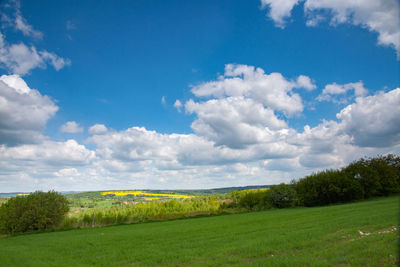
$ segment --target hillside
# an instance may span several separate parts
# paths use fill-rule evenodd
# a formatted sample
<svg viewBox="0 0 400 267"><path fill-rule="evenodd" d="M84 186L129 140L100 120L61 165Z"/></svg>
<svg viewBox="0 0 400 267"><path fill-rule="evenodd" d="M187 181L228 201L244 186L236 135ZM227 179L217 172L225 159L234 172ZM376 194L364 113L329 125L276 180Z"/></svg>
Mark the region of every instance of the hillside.
<svg viewBox="0 0 400 267"><path fill-rule="evenodd" d="M0 266L78 266L85 265L108 266L145 265L156 266L195 265L199 266L231 264L238 265L255 264L282 266L318 265L381 266L395 266L397 251L397 234L399 203L399 197L390 197L348 204L322 207L284 209L200 218L115 226L109 227L23 235L0 239Z"/></svg>

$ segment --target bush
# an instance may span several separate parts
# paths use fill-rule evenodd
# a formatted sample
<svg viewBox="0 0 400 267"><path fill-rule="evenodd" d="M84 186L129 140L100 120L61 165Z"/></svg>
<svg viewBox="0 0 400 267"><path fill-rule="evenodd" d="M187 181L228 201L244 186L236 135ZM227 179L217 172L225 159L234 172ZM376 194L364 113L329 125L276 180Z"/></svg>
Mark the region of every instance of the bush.
<svg viewBox="0 0 400 267"><path fill-rule="evenodd" d="M240 192L240 195L237 201L238 201L238 206L249 210L258 210L262 209L271 208L270 207L267 200L268 191L264 190L244 190Z"/></svg>
<svg viewBox="0 0 400 267"><path fill-rule="evenodd" d="M313 174L299 180L296 185L296 191L301 205L310 206L324 205L342 202L346 202L363 198L363 188L358 180L349 176L345 171L339 170L327 170L314 174Z"/></svg>
<svg viewBox="0 0 400 267"><path fill-rule="evenodd" d="M52 191L46 192L37 191L27 196L18 196L10 199L0 207L0 232L8 234L13 234L17 233L37 230L54 229L60 225L65 215L69 210L68 202L66 198L57 192Z"/></svg>
<svg viewBox="0 0 400 267"><path fill-rule="evenodd" d="M377 196L384 196L400 192L400 158L390 154L386 156L380 156L375 158L365 159L361 159L348 165L344 170L347 175L359 181L363 189L365 198Z"/></svg>
<svg viewBox="0 0 400 267"><path fill-rule="evenodd" d="M267 195L267 199L271 206L275 207L276 208L282 208L291 207L295 205L296 197L296 192L293 186L282 183L278 185L271 186L269 190Z"/></svg>

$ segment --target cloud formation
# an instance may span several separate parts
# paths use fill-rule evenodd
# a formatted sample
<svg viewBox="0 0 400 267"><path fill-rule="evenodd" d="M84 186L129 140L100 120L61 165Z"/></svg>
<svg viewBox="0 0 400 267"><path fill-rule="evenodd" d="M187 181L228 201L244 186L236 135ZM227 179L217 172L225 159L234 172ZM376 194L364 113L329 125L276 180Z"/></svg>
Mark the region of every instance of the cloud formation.
<svg viewBox="0 0 400 267"><path fill-rule="evenodd" d="M0 144L5 144L10 146L27 143L36 143L43 140L42 132L45 128L47 121L57 112L58 108L56 104L47 96L41 95L39 91L29 88L23 79L17 75L2 75L0 78Z"/></svg>
<svg viewBox="0 0 400 267"><path fill-rule="evenodd" d="M270 9L268 13L268 15L275 23L277 27L284 28L285 26L285 19L291 15L291 12L294 6L300 2L300 0L278 0L280 1L272 0L261 0L261 8L264 9L268 6Z"/></svg>
<svg viewBox="0 0 400 267"><path fill-rule="evenodd" d="M364 87L364 85L362 81L358 81L360 82L353 83L349 83L342 85L335 83L330 84L326 85L322 92L317 98L318 101L332 101L338 103L343 102L347 102L348 99L346 97L348 92L351 91L353 92L354 96L358 97L360 96L364 96L368 94L368 90ZM339 97L337 96L341 96L341 98Z"/></svg>
<svg viewBox="0 0 400 267"><path fill-rule="evenodd" d="M94 135L95 134L102 134L108 131L107 127L103 124L96 124L92 126L91 126L88 131L89 133Z"/></svg>
<svg viewBox="0 0 400 267"><path fill-rule="evenodd" d="M350 83L336 87L325 86L321 93L336 95L359 90L352 102L337 113L335 120L325 120L313 127L305 125L302 132L291 127L283 106L278 103L268 105L264 98L256 98L253 91L261 91L273 98L278 94L289 100L296 89L301 104L301 87L307 90L316 89L310 78L287 79L277 72L271 76L256 68L244 65L228 65L224 74L215 81L204 82L192 88L194 99L188 100L182 107L188 113L195 114L192 134L166 134L136 126L120 130L109 129L104 124L95 124L88 129L89 137L85 144L79 144L76 140L56 141L42 135L47 120L57 111L57 106L47 97L32 89L17 75L1 76L0 81L0 101L6 101L0 117L6 119L0 122L2 134L0 148L0 185L4 188L21 188L18 184L26 185L27 190L59 188L63 190L122 188L199 188L255 184L272 184L290 180L326 168L338 168L362 156L400 152L400 88L367 96L367 92L357 88L362 83ZM20 121L15 118L28 118L16 115L29 112L29 121ZM79 125L71 120L69 128L79 129ZM39 113L34 116L33 104ZM20 137L16 142L11 136ZM31 128L25 129L30 122ZM275 82L272 87L270 79Z"/></svg>
<svg viewBox="0 0 400 267"><path fill-rule="evenodd" d="M274 73L266 74L262 69L247 65L227 64L225 67L225 71L224 75L219 77L217 81L212 81L200 84L192 88L192 93L197 97L214 97L220 99L226 97L244 97L248 99L252 99L267 107L283 112L288 115L294 114L303 110L303 105L302 100L299 94L294 92L293 89L302 87L309 90L313 89L315 85L313 85L308 77L303 75L299 76L296 81L288 80L279 73Z"/></svg>
<svg viewBox="0 0 400 267"><path fill-rule="evenodd" d="M175 101L173 106L179 111L177 112L181 112L181 109L183 105L182 104L180 100L177 100Z"/></svg>
<svg viewBox="0 0 400 267"><path fill-rule="evenodd" d="M1 20L7 25L12 27L16 30L20 31L26 36L41 39L43 38L43 33L37 30L33 29L32 25L30 25L22 15L21 11L20 10L20 1L16 0L11 0L13 1L4 1L7 3L2 5Z"/></svg>
<svg viewBox="0 0 400 267"><path fill-rule="evenodd" d="M71 121L67 122L63 125L60 128L61 131L65 133L76 133L83 132L83 126L82 128L79 124L74 121Z"/></svg>
<svg viewBox="0 0 400 267"><path fill-rule="evenodd" d="M12 74L25 75L30 73L32 69L39 68L45 69L47 65L53 66L57 71L71 64L70 60L58 56L54 53L43 50L38 51L35 46L32 45L28 46L22 42L16 43L10 43L6 41L5 35L0 32L0 67L5 69ZM1 14L1 20L3 23L3 27L11 27L16 30L21 31L24 36L36 39L43 39L43 33L34 29L26 20L22 15L20 8L20 1L10 1L6 4L2 5L0 10Z"/></svg>
<svg viewBox="0 0 400 267"><path fill-rule="evenodd" d="M307 18L307 26L315 26L327 19L332 26L345 23L363 27L370 31L378 33L378 44L393 47L397 52L398 58L400 55L400 3L396 0L366 0L362 1L354 0L339 1L335 0L287 0L283 1L279 0L261 0L262 8L269 7L268 15L275 23L279 27L283 28L286 23L285 19L291 16L291 12L294 6L304 1L304 12Z"/></svg>
<svg viewBox="0 0 400 267"><path fill-rule="evenodd" d="M400 87L386 93L380 92L372 96L364 97L358 97L355 103L349 105L343 109L337 114L337 118L341 121L339 125L342 132L349 136L355 145L363 147L389 147L398 145L400 142Z"/></svg>

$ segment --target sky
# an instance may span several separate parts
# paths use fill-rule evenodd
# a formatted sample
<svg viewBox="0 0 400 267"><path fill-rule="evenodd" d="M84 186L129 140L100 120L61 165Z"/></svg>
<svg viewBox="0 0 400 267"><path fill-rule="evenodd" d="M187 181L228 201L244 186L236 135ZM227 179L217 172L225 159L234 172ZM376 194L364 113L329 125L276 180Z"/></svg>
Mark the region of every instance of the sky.
<svg viewBox="0 0 400 267"><path fill-rule="evenodd" d="M389 153L400 155L400 41L399 2L395 0L227 0L182 1L140 0L135 1L71 0L50 1L0 0L0 192L47 190L68 191L126 189L200 189L252 185L267 185L288 182L325 169L340 168L362 157L372 157Z"/></svg>

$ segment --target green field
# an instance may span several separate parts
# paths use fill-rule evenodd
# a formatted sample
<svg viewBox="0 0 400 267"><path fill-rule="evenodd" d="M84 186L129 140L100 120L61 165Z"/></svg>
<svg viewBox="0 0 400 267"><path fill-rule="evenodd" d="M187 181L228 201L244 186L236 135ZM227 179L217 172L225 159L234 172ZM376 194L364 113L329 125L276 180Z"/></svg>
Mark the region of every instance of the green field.
<svg viewBox="0 0 400 267"><path fill-rule="evenodd" d="M105 227L23 235L4 238L0 238L0 266L122 266L137 265L156 266L165 265L170 266L183 265L208 266L227 265L300 266L397 266L399 197L389 197L355 203L313 208L299 208L274 210L208 217Z"/></svg>

